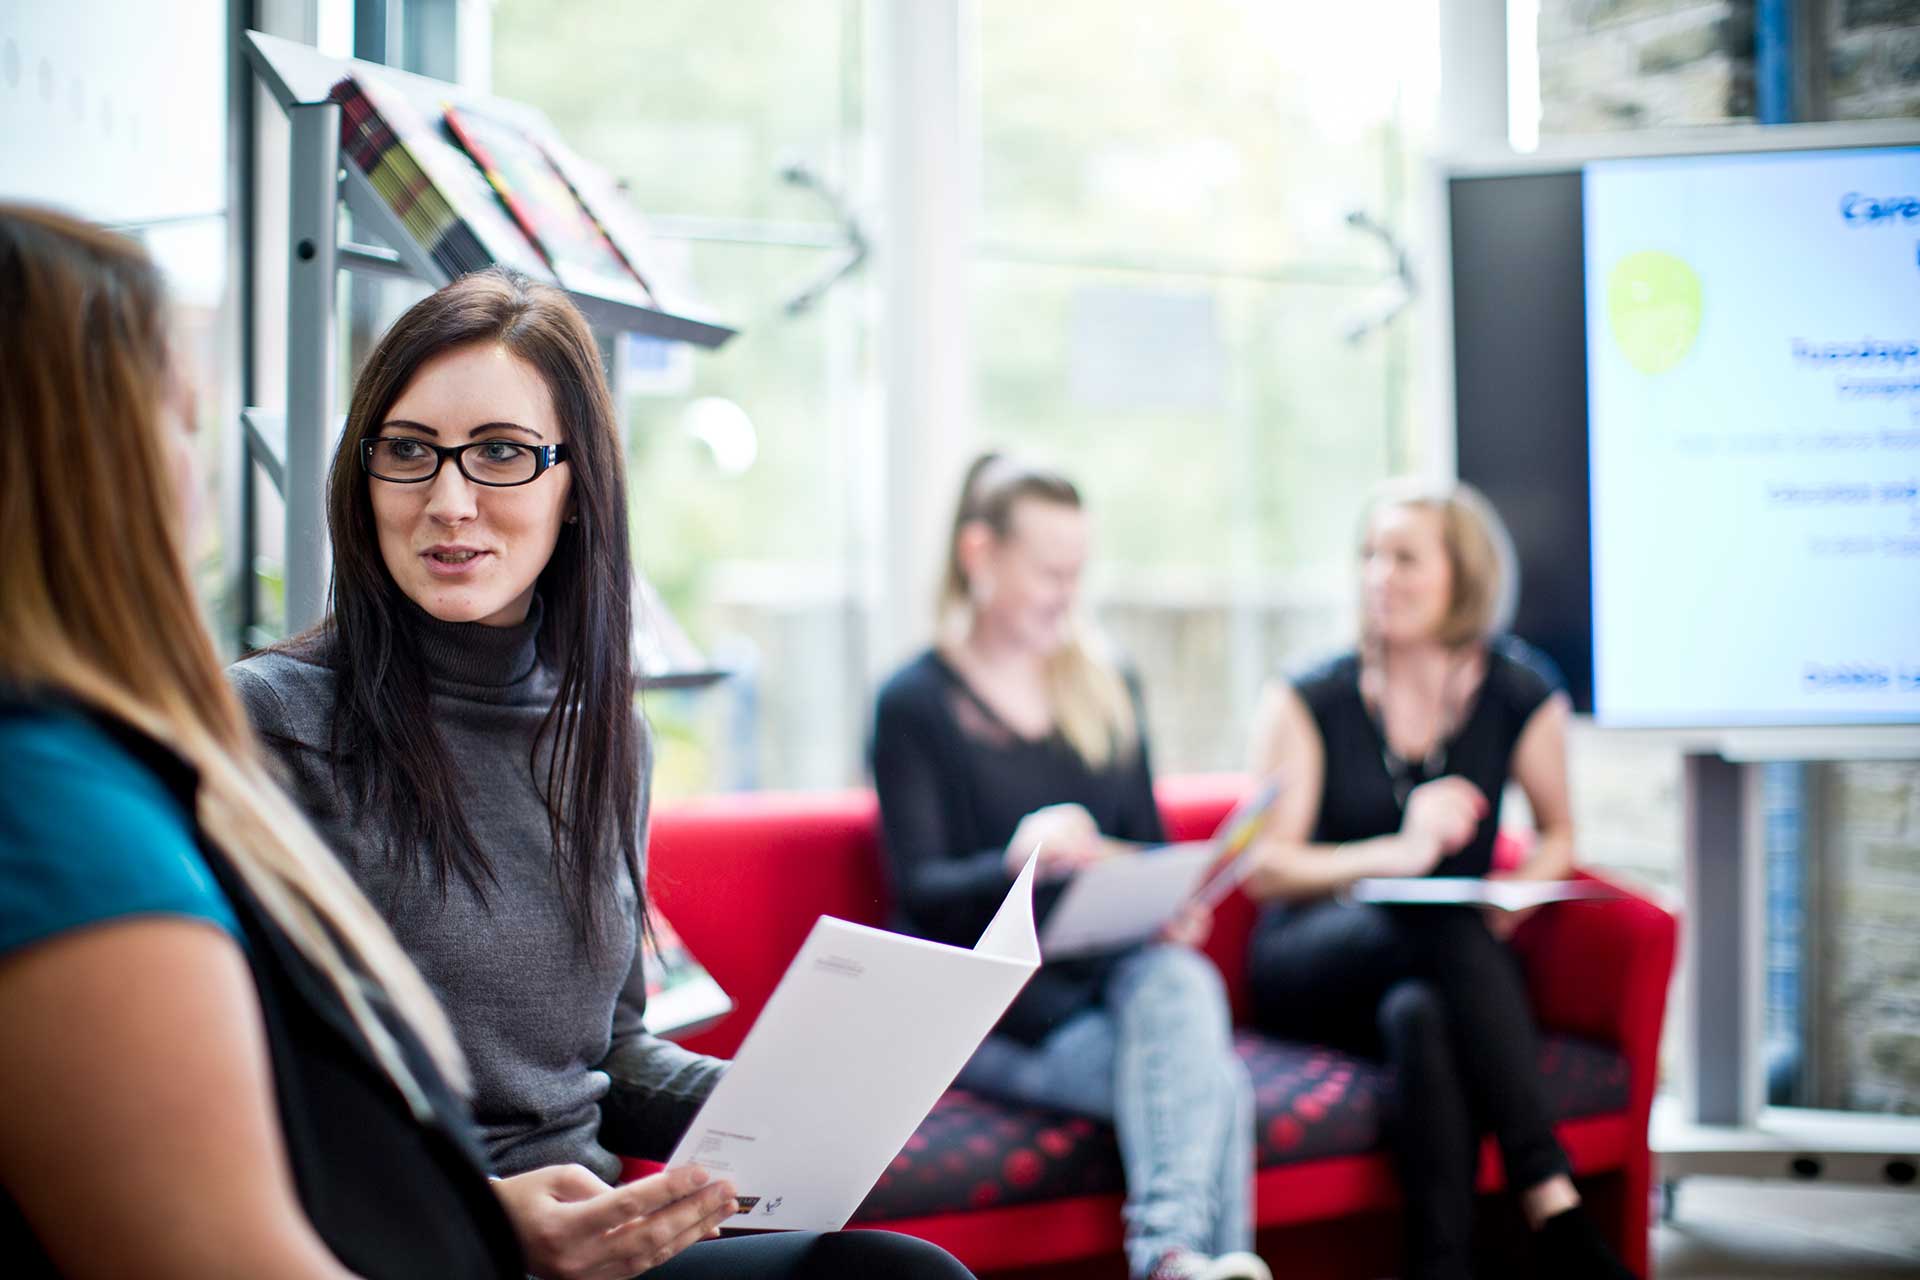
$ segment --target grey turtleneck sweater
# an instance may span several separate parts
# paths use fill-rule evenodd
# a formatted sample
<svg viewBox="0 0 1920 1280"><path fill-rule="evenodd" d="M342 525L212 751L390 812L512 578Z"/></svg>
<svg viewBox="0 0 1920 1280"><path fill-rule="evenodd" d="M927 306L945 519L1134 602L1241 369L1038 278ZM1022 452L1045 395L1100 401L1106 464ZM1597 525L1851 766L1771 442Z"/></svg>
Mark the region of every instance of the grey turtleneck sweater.
<svg viewBox="0 0 1920 1280"><path fill-rule="evenodd" d="M573 1161L612 1181L620 1167L615 1153L665 1159L716 1082L724 1063L691 1053L642 1030L645 986L639 959L635 887L620 874L618 920L609 946L591 953L577 945L554 872L549 822L529 765L534 736L554 697L558 679L535 645L543 613L537 598L526 622L514 628L445 623L409 609L426 663L436 725L468 797L467 820L498 875L484 901L459 875L442 892L428 871L403 869L382 855L389 842L337 787L328 753L335 681L329 668L282 653L258 654L230 668L232 682L294 795L392 928L446 1008L473 1070L475 1117L498 1171L508 1174ZM650 760L642 721L641 829L644 839Z"/></svg>

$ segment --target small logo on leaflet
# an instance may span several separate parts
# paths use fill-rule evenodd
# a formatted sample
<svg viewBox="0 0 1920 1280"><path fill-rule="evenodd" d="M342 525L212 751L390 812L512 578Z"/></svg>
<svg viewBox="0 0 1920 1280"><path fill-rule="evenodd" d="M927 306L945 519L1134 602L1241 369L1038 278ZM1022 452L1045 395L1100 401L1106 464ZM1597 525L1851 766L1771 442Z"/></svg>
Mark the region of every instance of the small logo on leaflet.
<svg viewBox="0 0 1920 1280"><path fill-rule="evenodd" d="M783 1202L783 1197L776 1196L767 1200L763 1209L763 1213L771 1215L780 1207Z"/></svg>

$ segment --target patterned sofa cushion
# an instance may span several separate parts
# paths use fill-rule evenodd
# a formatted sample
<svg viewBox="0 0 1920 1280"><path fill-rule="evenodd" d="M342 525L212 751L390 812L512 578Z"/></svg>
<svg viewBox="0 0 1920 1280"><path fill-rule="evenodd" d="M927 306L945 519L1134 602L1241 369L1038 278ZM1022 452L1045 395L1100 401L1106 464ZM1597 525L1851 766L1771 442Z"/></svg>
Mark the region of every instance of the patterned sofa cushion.
<svg viewBox="0 0 1920 1280"><path fill-rule="evenodd" d="M1116 1143L1108 1126L1061 1112L997 1102L958 1089L943 1097L878 1182L854 1221L874 1222L1120 1191L1123 1185ZM1301 1045L1241 1031L1235 1045L1252 1078L1257 1107L1257 1159L1261 1168L1375 1150L1383 1145L1381 1121L1383 1093L1391 1087L1391 1073L1382 1065L1319 1046ZM1615 1050L1570 1036L1545 1036L1539 1061L1551 1116L1559 1120L1623 1110L1629 1101L1627 1063Z"/></svg>

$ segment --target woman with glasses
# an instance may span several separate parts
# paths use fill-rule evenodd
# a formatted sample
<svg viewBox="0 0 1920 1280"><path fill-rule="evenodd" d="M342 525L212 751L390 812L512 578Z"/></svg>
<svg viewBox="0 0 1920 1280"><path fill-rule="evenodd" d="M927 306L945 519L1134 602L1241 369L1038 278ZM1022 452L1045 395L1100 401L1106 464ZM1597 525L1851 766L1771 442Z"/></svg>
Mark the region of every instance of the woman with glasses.
<svg viewBox="0 0 1920 1280"><path fill-rule="evenodd" d="M617 1276L620 1244L648 1215L606 1231L621 1156L667 1157L724 1067L644 1031L643 864L650 756L631 663L631 577L623 461L610 394L587 323L561 292L500 270L468 275L414 305L376 345L360 375L327 483L334 572L331 614L315 628L232 669L241 698L300 799L445 1004L473 1070L475 1114L496 1167L523 1177L517 1223L537 1275ZM688 1232L660 1276L966 1275L949 1256L919 1241L875 1233L763 1236L701 1244Z"/></svg>
<svg viewBox="0 0 1920 1280"><path fill-rule="evenodd" d="M1497 514L1471 486L1396 482L1375 498L1363 520L1359 649L1266 693L1256 728L1255 769L1286 781L1246 891L1265 906L1248 953L1256 1019L1273 1034L1340 1044L1382 1058L1394 1068L1396 1093L1390 1129L1406 1199L1407 1276L1468 1277L1480 1134L1489 1129L1501 1145L1506 1176L1542 1246L1544 1276L1614 1280L1628 1275L1586 1215L1548 1118L1538 1076L1535 1030L1518 963L1502 944L1515 917L1485 918L1472 907L1395 907L1351 902L1339 894L1360 877L1488 876L1503 794L1510 778L1524 789L1540 839L1517 877L1559 880L1572 872L1574 847L1565 753L1570 704L1547 660L1503 631L1511 617L1518 584L1510 542Z"/></svg>

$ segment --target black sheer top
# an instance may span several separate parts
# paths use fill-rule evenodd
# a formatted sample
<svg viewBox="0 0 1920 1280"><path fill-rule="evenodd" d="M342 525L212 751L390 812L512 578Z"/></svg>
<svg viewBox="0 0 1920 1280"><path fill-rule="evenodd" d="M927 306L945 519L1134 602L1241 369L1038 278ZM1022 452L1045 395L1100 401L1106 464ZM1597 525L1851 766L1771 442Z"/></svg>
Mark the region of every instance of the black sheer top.
<svg viewBox="0 0 1920 1280"><path fill-rule="evenodd" d="M1041 741L1022 737L1003 722L938 654L929 650L894 674L880 692L871 754L898 926L911 934L958 946L973 947L1008 891L1004 849L1024 816L1045 806L1071 802L1085 806L1103 834L1117 839L1163 843L1164 831L1154 797L1138 691L1134 689L1140 744L1099 771L1091 768L1058 731ZM1098 958L1045 964L1015 1001L996 1030L1035 1044L1063 1019L1096 1002L1110 960ZM1064 888L1064 880L1035 888L1036 919L1043 921Z"/></svg>

